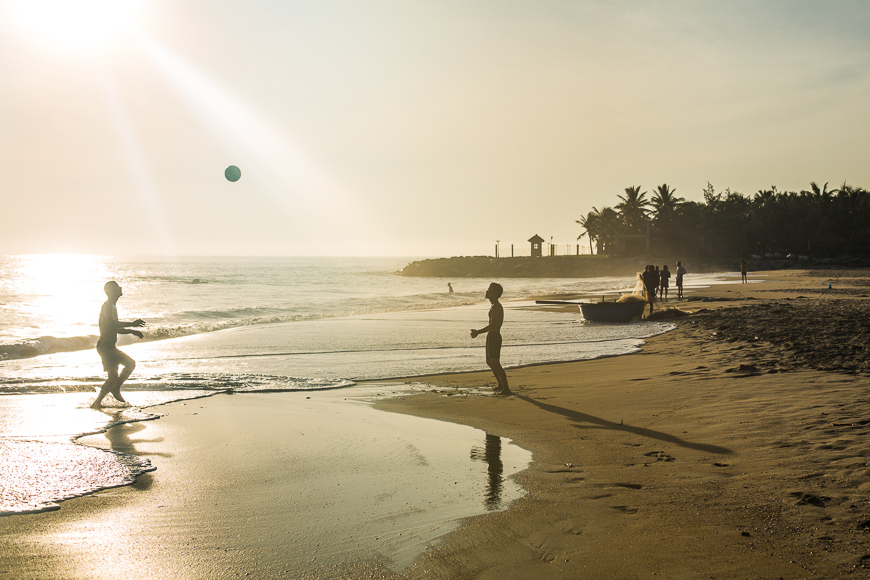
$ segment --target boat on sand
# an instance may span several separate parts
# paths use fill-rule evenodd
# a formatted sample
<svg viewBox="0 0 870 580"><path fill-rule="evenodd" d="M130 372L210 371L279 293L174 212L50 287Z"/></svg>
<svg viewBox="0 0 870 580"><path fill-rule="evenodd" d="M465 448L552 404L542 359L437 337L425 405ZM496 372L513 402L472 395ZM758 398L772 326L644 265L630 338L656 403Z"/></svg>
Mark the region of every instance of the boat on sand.
<svg viewBox="0 0 870 580"><path fill-rule="evenodd" d="M579 305L583 318L588 321L601 322L627 322L642 315L645 307L645 303L638 301L629 301L625 302L612 302L580 303Z"/></svg>
<svg viewBox="0 0 870 580"><path fill-rule="evenodd" d="M588 321L601 322L627 322L636 317L642 316L646 303L640 300L630 300L632 299L614 302L580 302L549 300L539 300L535 303L542 304L564 305L569 304L578 306L584 319Z"/></svg>

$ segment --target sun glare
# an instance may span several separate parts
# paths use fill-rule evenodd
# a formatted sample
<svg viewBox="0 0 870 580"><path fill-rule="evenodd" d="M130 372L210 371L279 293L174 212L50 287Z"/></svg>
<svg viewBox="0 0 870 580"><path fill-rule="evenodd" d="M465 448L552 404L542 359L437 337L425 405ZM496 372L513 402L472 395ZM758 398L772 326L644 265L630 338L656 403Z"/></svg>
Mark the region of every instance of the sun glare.
<svg viewBox="0 0 870 580"><path fill-rule="evenodd" d="M30 311L30 318L40 321L38 330L44 335L71 336L93 333L93 312L97 311L102 300L102 282L109 279L110 274L102 257L89 255L59 255L33 255L16 257L6 283L16 285L12 293L31 297L26 303L6 306L13 309L18 308Z"/></svg>
<svg viewBox="0 0 870 580"><path fill-rule="evenodd" d="M131 31L135 25L140 13L140 0L7 0L7 4L12 14L33 40L43 45L60 50L87 50L103 47Z"/></svg>

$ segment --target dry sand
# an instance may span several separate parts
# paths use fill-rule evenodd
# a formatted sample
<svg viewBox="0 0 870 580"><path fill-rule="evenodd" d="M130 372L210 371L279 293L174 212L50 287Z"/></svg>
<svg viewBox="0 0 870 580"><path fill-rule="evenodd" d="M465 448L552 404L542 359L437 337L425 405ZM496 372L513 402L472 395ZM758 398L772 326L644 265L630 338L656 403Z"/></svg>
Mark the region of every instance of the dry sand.
<svg viewBox="0 0 870 580"><path fill-rule="evenodd" d="M866 364L868 303L867 277L846 275L822 293L839 272L775 272L762 284L713 286L678 305L694 314L679 320L679 329L649 341L640 354L598 360L515 369L508 372L516 397L498 398L472 394L475 388L496 383L489 372L421 378L439 388L432 392L378 402L377 408L465 424L511 440L533 453L533 464L515 478L530 492L506 511L472 517L398 575L405 578L553 579L716 578L870 578L870 483L870 381ZM197 519L146 518L136 514L159 497L183 505L176 493L200 502L203 490L173 490L169 470L142 477L137 485L65 502L59 512L0 520L0 578L20 578L18 566L27 566L36 578L80 578L131 574L157 578L296 577L280 573L287 540L295 533L277 524L260 543L226 548L208 538L215 514L241 528L253 525L232 499L250 491L221 478L219 465L206 479L227 491L210 496L222 510L185 506ZM311 575L323 578L384 578L397 576L375 558ZM165 445L141 434L126 433L117 445L149 454L165 451ZM196 425L194 417L179 417L162 428L208 430L202 438L217 437L222 425ZM178 470L197 465L196 447L171 450ZM274 467L260 458L250 456L244 485ZM114 529L124 538L150 537L160 549L111 543ZM136 564L149 562L155 567L143 575ZM278 502L283 489L264 486ZM179 486L194 472L175 475Z"/></svg>
<svg viewBox="0 0 870 580"><path fill-rule="evenodd" d="M838 272L777 272L765 284L714 286L679 304L682 309L701 312L679 320L679 329L650 340L640 354L601 360L518 369L508 372L516 396L506 399L463 396L468 387L495 383L487 372L420 379L455 389L454 395L430 394L379 403L380 408L466 423L509 438L533 452L534 464L516 478L531 492L508 511L471 519L402 575L408 578L573 578L870 578L870 397L866 357L869 307L865 274L843 276L827 291Z"/></svg>

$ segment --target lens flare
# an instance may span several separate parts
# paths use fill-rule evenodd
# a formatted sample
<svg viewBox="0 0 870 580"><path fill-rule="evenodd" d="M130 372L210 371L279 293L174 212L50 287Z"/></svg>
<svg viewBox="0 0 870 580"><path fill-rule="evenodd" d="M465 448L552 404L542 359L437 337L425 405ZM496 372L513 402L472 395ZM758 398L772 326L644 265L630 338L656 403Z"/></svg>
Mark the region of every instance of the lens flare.
<svg viewBox="0 0 870 580"><path fill-rule="evenodd" d="M6 0L6 4L11 14L26 31L33 40L44 46L60 50L92 49L104 46L116 39L129 33L136 25L140 12L140 2L136 0L79 0L75 1L63 0Z"/></svg>

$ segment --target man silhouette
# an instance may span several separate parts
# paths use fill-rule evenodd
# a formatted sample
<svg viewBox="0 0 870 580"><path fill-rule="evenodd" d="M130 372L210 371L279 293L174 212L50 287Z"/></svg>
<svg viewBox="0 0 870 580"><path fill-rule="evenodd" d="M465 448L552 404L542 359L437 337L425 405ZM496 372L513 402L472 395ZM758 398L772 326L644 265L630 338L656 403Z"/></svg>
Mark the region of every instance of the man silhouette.
<svg viewBox="0 0 870 580"><path fill-rule="evenodd" d="M683 294L683 280L684 276L687 272L685 268L682 265L680 261L677 262L676 278L675 278L678 291L678 299L682 300Z"/></svg>
<svg viewBox="0 0 870 580"><path fill-rule="evenodd" d="M489 324L484 328L477 330L471 329L471 337L475 338L480 334L487 333L486 344L486 363L492 370L497 380L498 384L495 390L497 395L506 396L512 394L509 388L506 373L500 364L500 351L502 344L502 339L500 331L504 318L503 307L498 300L503 293L503 288L498 283L491 283L484 296L491 301L491 307L489 311Z"/></svg>
<svg viewBox="0 0 870 580"><path fill-rule="evenodd" d="M101 408L104 397L111 392L113 397L121 403L127 403L120 393L121 386L131 374L135 367L135 361L116 347L117 334L132 334L143 339L143 333L139 331L130 329L130 327L142 327L146 323L140 319L130 322L122 322L118 320L116 305L118 300L123 294L120 286L114 281L110 281L105 284L104 289L108 299L102 306L99 320L100 336L96 347L108 376L91 408ZM118 365L124 367L119 376Z"/></svg>

